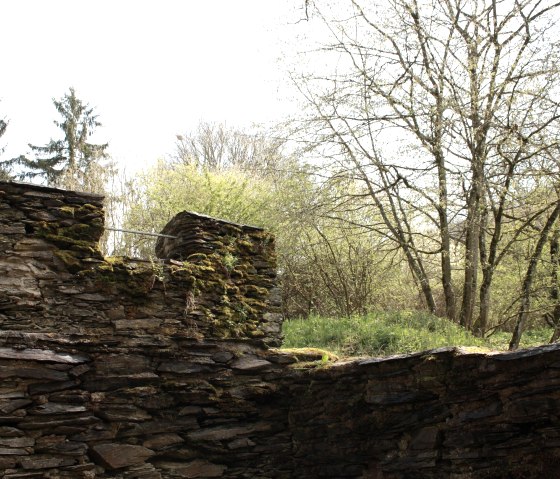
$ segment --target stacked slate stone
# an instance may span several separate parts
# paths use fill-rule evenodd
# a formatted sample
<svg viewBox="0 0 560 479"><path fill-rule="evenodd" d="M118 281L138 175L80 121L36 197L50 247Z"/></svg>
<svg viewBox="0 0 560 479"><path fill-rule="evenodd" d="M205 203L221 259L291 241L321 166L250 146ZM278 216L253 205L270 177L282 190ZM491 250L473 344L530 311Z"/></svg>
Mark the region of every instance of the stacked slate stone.
<svg viewBox="0 0 560 479"><path fill-rule="evenodd" d="M132 260L124 258L102 258L98 246L103 230L102 196L11 182L1 182L0 188L0 282L3 292L0 298L0 327L11 330L73 333L82 342L91 336L109 343L121 342L127 348L130 344L174 348L180 348L180 341L205 338L233 339L261 346L279 345L281 338L280 294L276 284L274 242L271 235L259 229L188 213L178 215L166 228L185 240L181 243L167 242L164 247L172 259L152 260Z"/></svg>
<svg viewBox="0 0 560 479"><path fill-rule="evenodd" d="M69 191L13 182L0 182L0 328L19 330L34 330L42 327L40 315L49 309L48 296L44 291L57 283L71 281L73 273L103 262L98 246L99 239L103 231L104 213L102 204L103 196Z"/></svg>
<svg viewBox="0 0 560 479"><path fill-rule="evenodd" d="M253 351L234 349L232 345L193 341L180 352L146 346L139 353L102 342L79 343L61 335L22 333L15 338L13 334L0 337L0 474L3 479L44 478L91 479L146 479L232 477L242 478L273 477L278 467L274 462L287 456L291 447L285 409L276 404L263 415L258 413L259 403L266 402L277 389L272 374L284 368L273 361L278 353L268 360L257 357Z"/></svg>
<svg viewBox="0 0 560 479"><path fill-rule="evenodd" d="M59 251L64 251L77 259L98 261L102 259L98 246L99 240L104 230L103 196L91 193L77 192L22 183L0 181L0 251L4 253L13 248L16 243L30 236L43 239L55 245ZM69 263L76 263L70 259Z"/></svg>
<svg viewBox="0 0 560 479"><path fill-rule="evenodd" d="M560 450L560 343L515 352L490 353L468 348L446 348L389 358L374 358L342 362L303 374L307 381L289 379L290 399L289 416L298 478L469 479L557 478Z"/></svg>
<svg viewBox="0 0 560 479"><path fill-rule="evenodd" d="M269 355L263 345L279 341L279 325L265 338L269 311L279 321L279 303L274 298L274 254L272 238L258 229L222 226L230 232L220 251L213 255L204 250L184 260L141 261L122 258L101 258L98 247L103 215L100 196L16 183L0 182L0 271L0 478L103 478L152 479L190 477L258 477L248 459L274 449L290 447L289 439L282 434L268 446L260 438L285 426L281 407L262 418L256 412L256 403L276 389L274 383L261 377L283 369L282 364L296 359L276 353ZM213 225L212 219L200 217Z"/></svg>
<svg viewBox="0 0 560 479"><path fill-rule="evenodd" d="M201 298L194 298L189 312L196 322L211 326L212 337L231 337L261 339L267 346L279 346L281 342L281 327L282 317L280 313L281 294L276 284L276 260L273 236L260 228L234 223L186 211L178 214L166 225L156 245L156 253L159 258L171 259L176 264L189 268L196 278L195 287Z"/></svg>
<svg viewBox="0 0 560 479"><path fill-rule="evenodd" d="M99 196L12 183L0 183L0 477L4 479L144 479L215 478L250 479L385 478L557 478L560 458L560 344L511 353L496 354L451 348L397 357L331 362L323 350L283 351L267 348L266 329L272 323L257 315L276 314L273 240L261 230L189 213L179 215L164 232L175 237L160 241L158 254L172 257L161 262L100 258L97 249L101 216ZM269 342L279 341L278 330L273 327Z"/></svg>

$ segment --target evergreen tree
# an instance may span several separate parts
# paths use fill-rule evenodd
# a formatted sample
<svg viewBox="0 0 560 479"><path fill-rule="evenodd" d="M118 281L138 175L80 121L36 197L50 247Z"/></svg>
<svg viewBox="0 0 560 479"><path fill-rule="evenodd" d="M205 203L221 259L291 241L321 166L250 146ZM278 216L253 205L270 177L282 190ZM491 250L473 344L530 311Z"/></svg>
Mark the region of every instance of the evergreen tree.
<svg viewBox="0 0 560 479"><path fill-rule="evenodd" d="M0 120L0 137L2 137L6 130L7 126L7 125L6 121L2 120ZM4 148L0 148L0 152L1 154L4 150Z"/></svg>
<svg viewBox="0 0 560 479"><path fill-rule="evenodd" d="M9 172L9 168L1 163L0 164L0 180L8 180L12 179L12 178ZM7 127L7 123L4 119L0 119L0 139L4 134L5 132ZM1 155L4 151L4 147L0 145L0 153Z"/></svg>
<svg viewBox="0 0 560 479"><path fill-rule="evenodd" d="M63 131L63 138L58 140L51 139L49 143L43 146L28 144L35 155L35 159L30 159L23 155L8 161L4 164L15 164L23 167L24 171L17 176L21 179L31 179L38 178L46 180L47 184L57 186L66 186L67 183L85 185L88 180L88 174L98 165L100 160L107 157L106 151L108 144L94 144L87 141L97 127L102 126L92 108L82 102L76 95L74 88L70 88L69 93L65 94L60 100L53 99L53 103L56 109L62 117L61 121L54 121L55 125Z"/></svg>

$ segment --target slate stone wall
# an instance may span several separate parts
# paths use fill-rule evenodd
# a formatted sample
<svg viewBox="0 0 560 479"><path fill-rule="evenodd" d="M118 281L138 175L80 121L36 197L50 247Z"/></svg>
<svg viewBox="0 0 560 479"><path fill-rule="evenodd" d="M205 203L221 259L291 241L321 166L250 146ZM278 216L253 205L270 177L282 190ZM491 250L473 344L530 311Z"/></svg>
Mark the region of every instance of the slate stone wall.
<svg viewBox="0 0 560 479"><path fill-rule="evenodd" d="M172 238L159 240L156 252L162 258L149 261L101 257L97 244L103 229L102 197L17 183L0 183L0 475L4 478L108 478L135 479L182 478L507 478L557 477L560 454L560 347L554 345L516 353L490 355L453 348L401 357L340 362L325 361L320 351L279 351L281 332L273 237L262 230L185 212L178 215L163 231Z"/></svg>

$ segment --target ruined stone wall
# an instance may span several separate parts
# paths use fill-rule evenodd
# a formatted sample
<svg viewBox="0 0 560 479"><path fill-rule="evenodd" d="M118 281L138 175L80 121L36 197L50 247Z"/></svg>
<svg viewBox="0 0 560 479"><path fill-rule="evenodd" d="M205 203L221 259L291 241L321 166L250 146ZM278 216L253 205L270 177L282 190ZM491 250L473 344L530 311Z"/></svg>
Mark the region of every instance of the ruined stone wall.
<svg viewBox="0 0 560 479"><path fill-rule="evenodd" d="M5 330L59 332L79 338L93 335L97 340L112 343L130 340L131 331L148 341L169 341L175 338L235 338L248 343L278 345L280 341L279 293L275 285L276 270L273 236L257 228L234 224L186 212L178 215L171 224L190 232L188 237L181 236L158 244L158 253L169 253L165 258L146 261L102 257L97 246L103 230L102 196L13 183L0 183L0 287L5 291L0 301L0 326Z"/></svg>
<svg viewBox="0 0 560 479"><path fill-rule="evenodd" d="M320 353L275 350L281 339L273 238L262 230L185 212L178 215L165 229L156 251L161 260L102 259L96 244L103 230L102 197L15 183L0 183L0 475L4 478L108 478L135 479L182 478L443 478L556 477L560 446L560 347L555 345L522 352L494 355L451 349L394 358L327 362Z"/></svg>
<svg viewBox="0 0 560 479"><path fill-rule="evenodd" d="M306 373L307 382L299 380L289 386L290 396L294 399L289 408L290 427L299 477L406 478L560 478L560 451L560 345L554 345L518 352L489 355L455 348L443 349L399 358L356 361Z"/></svg>

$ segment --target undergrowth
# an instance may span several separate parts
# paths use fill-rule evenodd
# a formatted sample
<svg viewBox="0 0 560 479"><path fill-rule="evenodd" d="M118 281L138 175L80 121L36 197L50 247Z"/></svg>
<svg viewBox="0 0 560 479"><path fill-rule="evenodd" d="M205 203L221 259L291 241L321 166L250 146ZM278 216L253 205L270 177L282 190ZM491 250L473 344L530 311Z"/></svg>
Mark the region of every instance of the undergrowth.
<svg viewBox="0 0 560 479"><path fill-rule="evenodd" d="M311 347L322 348L343 356L380 356L409 353L447 346L464 346L503 350L507 349L511 335L507 333L497 333L488 338L477 338L457 324L443 318L439 318L424 312L401 311L397 312L376 312L363 316L354 316L347 318L333 318L314 316L304 319L297 319L286 321L283 327L285 337L283 348L298 348ZM549 342L550 330L533 330L524 333L520 347L527 347Z"/></svg>

